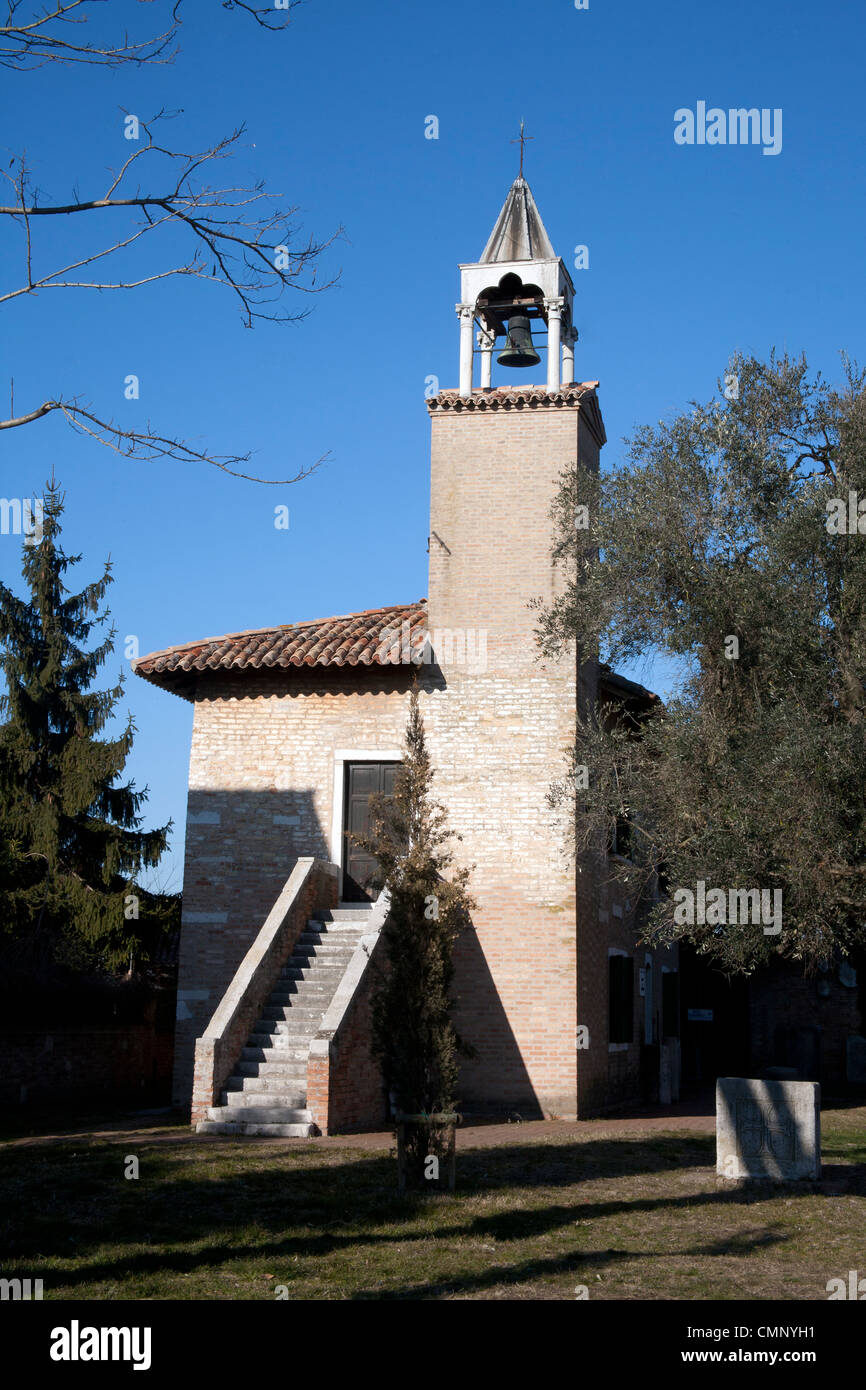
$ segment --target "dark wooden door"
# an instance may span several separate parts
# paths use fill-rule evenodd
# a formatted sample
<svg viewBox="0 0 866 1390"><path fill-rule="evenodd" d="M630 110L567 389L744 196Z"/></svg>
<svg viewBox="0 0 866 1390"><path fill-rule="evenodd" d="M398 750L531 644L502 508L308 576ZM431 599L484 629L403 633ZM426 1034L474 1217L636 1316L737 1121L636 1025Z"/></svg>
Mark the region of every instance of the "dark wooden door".
<svg viewBox="0 0 866 1390"><path fill-rule="evenodd" d="M349 902L374 900L376 891L369 887L369 880L376 867L376 861L348 838L350 833L363 835L368 833L370 824L369 797L375 794L392 795L398 763L357 762L346 764L344 798L344 825L343 900Z"/></svg>

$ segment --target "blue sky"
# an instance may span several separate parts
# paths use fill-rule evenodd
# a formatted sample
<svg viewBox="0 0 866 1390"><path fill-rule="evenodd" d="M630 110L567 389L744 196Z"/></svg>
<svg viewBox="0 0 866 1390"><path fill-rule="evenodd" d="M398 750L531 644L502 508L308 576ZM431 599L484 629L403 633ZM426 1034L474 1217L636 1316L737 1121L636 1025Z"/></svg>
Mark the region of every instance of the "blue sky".
<svg viewBox="0 0 866 1390"><path fill-rule="evenodd" d="M47 291L3 305L0 393L13 375L18 412L63 392L116 419L203 441L220 453L255 451L254 468L265 476L286 477L330 451L318 473L291 488L269 488L229 478L204 465L130 463L77 436L58 417L0 434L1 495L34 496L53 466L66 491L65 548L84 555L79 583L95 575L110 552L116 574L109 601L120 641L113 670L123 667L122 638L137 635L142 652L203 636L412 600L426 593L429 439L424 378L457 385L459 262L477 260L518 166L513 138L523 116L530 136L525 170L554 246L570 266L577 244L589 247L589 269L575 271L578 379L597 379L608 435L607 466L621 458L623 435L710 396L731 352L805 351L811 365L837 377L840 349L862 358L866 181L862 78L866 17L852 3L736 0L715 7L594 0L578 11L571 0L443 0L433 5L307 0L279 36L215 4L188 3L176 63L138 71L60 70L3 75L2 169L23 149L45 201L98 195L127 153L121 107L146 118L161 108L182 111L163 132L176 147L203 146L245 122L248 136L231 172L244 184L262 178L294 206L304 234L322 238L343 226L318 275L341 271L339 287L296 304L313 312L299 325L245 327L228 292L200 281L170 280L129 292ZM147 823L175 820L173 850L157 877L180 887L192 707L128 674L125 697L139 730L129 772L150 790ZM783 110L782 152L766 157L759 146L675 145L674 111L698 103ZM99 229L54 220L41 232L44 263L90 241ZM20 283L23 241L19 231L3 225L2 293ZM97 22L141 26L167 10L112 3ZM20 589L18 540L0 535L0 577ZM140 377L140 401L124 400L124 377ZM289 531L273 528L273 508L290 506ZM428 115L439 117L439 139L424 138ZM155 238L146 264L161 263Z"/></svg>

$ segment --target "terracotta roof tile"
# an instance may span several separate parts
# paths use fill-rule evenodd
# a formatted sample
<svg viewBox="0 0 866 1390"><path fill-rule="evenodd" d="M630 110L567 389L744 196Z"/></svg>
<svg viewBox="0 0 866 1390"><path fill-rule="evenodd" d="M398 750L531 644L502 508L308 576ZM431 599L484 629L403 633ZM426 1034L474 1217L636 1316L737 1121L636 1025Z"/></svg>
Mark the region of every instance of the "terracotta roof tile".
<svg viewBox="0 0 866 1390"><path fill-rule="evenodd" d="M136 675L188 699L194 699L195 673L268 668L308 668L318 666L387 666L421 662L426 635L426 599L413 604L392 606L316 620L230 634L183 644L142 656L132 663Z"/></svg>
<svg viewBox="0 0 866 1390"><path fill-rule="evenodd" d="M471 396L462 398L456 388L443 389L427 400L428 409L431 413L444 410L477 410L481 411L529 407L560 407L580 401L583 397L593 395L599 385L598 381L562 385L557 392L549 394L545 385L535 384L481 388L474 388Z"/></svg>

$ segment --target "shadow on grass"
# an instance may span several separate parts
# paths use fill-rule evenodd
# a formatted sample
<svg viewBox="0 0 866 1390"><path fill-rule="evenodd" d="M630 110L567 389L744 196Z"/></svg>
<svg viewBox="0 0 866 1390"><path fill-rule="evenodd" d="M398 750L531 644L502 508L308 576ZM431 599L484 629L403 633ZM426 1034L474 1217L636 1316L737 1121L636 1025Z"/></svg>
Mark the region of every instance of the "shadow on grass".
<svg viewBox="0 0 866 1390"><path fill-rule="evenodd" d="M14 1273L13 1265L32 1273L49 1260L51 1283L65 1287L151 1275L191 1274L238 1259L299 1260L420 1242L488 1239L505 1244L541 1237L596 1220L625 1214L637 1220L654 1213L699 1214L711 1207L756 1207L780 1194L772 1184L744 1185L682 1196L533 1203L534 1194L591 1180L637 1177L712 1165L713 1137L673 1136L668 1138L523 1145L465 1151L459 1159L459 1191L453 1196L405 1198L395 1192L395 1163L389 1156L299 1147L276 1154L245 1145L139 1145L140 1179L124 1179L124 1150L114 1143L6 1151L0 1158L0 1246L4 1251L4 1274ZM598 1260L646 1257L654 1252L577 1251L554 1258L534 1260L398 1290L356 1291L350 1297L429 1297L565 1273ZM695 1249L694 1254L741 1254L788 1238L757 1227L750 1233ZM461 1200L506 1191L512 1192L512 1207L460 1218ZM863 1171L847 1167L848 1182L866 1191ZM814 1185L786 1188L785 1196L815 1195Z"/></svg>
<svg viewBox="0 0 866 1390"><path fill-rule="evenodd" d="M479 1292L504 1285L518 1285L567 1274L586 1280L596 1265L608 1269L616 1263L652 1259L662 1260L670 1258L670 1250L643 1249L639 1251L608 1248L594 1251L574 1251L557 1257L532 1259L508 1266L491 1266L483 1271L422 1284L385 1289L378 1288L354 1291L352 1300L396 1300L426 1299ZM719 1242L711 1246L698 1246L678 1253L679 1257L692 1256L748 1255L756 1249L768 1248L784 1243L790 1238L786 1235L764 1229L750 1234L741 1241Z"/></svg>

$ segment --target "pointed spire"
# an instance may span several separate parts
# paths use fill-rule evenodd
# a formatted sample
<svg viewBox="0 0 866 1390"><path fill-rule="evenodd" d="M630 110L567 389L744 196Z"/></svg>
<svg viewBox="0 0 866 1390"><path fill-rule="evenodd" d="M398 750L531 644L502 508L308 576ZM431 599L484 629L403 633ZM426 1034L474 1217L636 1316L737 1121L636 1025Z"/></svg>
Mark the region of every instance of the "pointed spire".
<svg viewBox="0 0 866 1390"><path fill-rule="evenodd" d="M556 255L545 228L528 184L520 175L512 185L480 260L479 264L503 262L556 259Z"/></svg>

